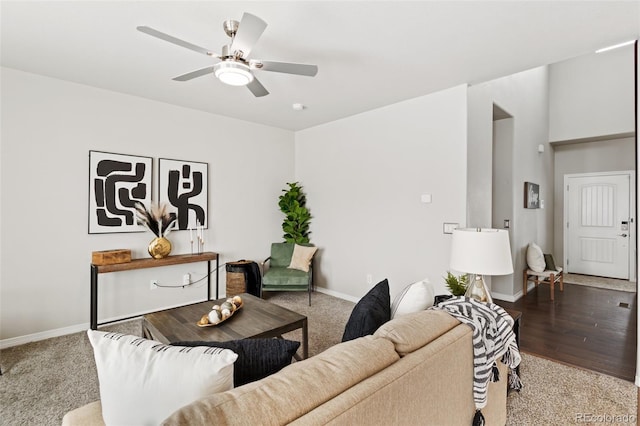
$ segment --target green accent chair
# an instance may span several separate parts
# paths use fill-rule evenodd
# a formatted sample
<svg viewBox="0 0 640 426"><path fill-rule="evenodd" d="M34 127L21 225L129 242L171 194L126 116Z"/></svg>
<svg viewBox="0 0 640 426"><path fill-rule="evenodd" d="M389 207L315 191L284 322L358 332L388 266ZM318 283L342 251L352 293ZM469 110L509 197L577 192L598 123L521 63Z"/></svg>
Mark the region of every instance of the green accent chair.
<svg viewBox="0 0 640 426"><path fill-rule="evenodd" d="M261 292L272 291L307 291L309 295L309 306L311 306L311 298L313 270L313 260L309 267L309 271L307 272L301 270L289 268L295 244L293 243L272 243L271 248L270 256L262 262L262 270L263 274L262 279Z"/></svg>

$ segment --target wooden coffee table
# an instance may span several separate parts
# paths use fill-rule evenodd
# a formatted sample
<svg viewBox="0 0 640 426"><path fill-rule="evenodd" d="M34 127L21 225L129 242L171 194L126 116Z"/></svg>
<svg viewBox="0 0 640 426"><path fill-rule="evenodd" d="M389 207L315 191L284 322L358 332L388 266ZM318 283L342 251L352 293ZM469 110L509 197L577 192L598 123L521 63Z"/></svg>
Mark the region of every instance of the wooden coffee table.
<svg viewBox="0 0 640 426"><path fill-rule="evenodd" d="M147 314L143 316L143 331L145 338L156 340L167 344L182 341L224 341L251 338L260 338L281 337L284 333L302 328L302 359L306 359L308 355L308 340L307 317L244 292L241 296L243 301L243 307L231 317L222 323L215 326L201 327L195 325L201 317L212 309L213 305L223 303L227 298L203 302Z"/></svg>

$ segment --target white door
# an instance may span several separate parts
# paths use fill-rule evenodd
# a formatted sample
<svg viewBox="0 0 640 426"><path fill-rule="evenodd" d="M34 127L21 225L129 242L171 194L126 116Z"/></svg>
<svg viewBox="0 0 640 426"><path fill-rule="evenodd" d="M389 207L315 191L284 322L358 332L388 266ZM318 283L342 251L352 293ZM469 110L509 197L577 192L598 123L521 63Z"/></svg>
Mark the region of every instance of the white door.
<svg viewBox="0 0 640 426"><path fill-rule="evenodd" d="M567 202L567 230L566 264L567 272L623 279L629 279L630 221L630 174L599 174L592 176L567 177L566 198Z"/></svg>

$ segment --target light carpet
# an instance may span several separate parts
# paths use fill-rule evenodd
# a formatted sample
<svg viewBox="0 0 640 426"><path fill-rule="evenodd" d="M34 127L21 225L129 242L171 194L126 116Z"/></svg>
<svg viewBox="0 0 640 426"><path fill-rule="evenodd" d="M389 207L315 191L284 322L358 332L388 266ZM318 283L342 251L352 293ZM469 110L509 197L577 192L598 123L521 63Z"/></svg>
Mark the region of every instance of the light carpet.
<svg viewBox="0 0 640 426"><path fill-rule="evenodd" d="M532 355L522 353L521 376L524 386L521 392L510 392L507 402L507 417L509 425L558 425L581 424L636 424L637 406L637 389L633 383L599 373L568 366Z"/></svg>
<svg viewBox="0 0 640 426"><path fill-rule="evenodd" d="M59 425L65 412L99 399L98 381L91 348L86 333L82 332L5 349L0 352L0 362L4 374L0 378L0 425ZM632 383L608 376L567 366L524 353L521 374L525 387L520 393L509 393L508 402L508 425L556 425L575 424L577 417L590 415L592 419L604 419L594 423L621 424L626 423L611 421L636 412L636 388ZM267 300L303 314L309 318L310 355L315 355L340 341L344 327L354 305L347 301L316 292L312 297L312 307L307 306L307 293L269 293ZM134 320L100 328L118 331L127 334L141 335L141 320ZM300 339L298 331L284 335L291 339Z"/></svg>

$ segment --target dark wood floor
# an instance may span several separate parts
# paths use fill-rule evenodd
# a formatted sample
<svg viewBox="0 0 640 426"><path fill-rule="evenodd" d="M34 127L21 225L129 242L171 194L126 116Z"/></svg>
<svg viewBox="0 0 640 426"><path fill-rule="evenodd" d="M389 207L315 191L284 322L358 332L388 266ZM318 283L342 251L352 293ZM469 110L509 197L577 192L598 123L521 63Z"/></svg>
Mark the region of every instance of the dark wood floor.
<svg viewBox="0 0 640 426"><path fill-rule="evenodd" d="M633 293L602 289L570 284L565 284L563 293L556 286L554 302L550 301L550 290L548 285L542 284L514 303L495 301L504 308L519 310L523 313L520 328L520 349L525 352L567 364L603 373L630 381L635 381L637 326L637 294Z"/></svg>

